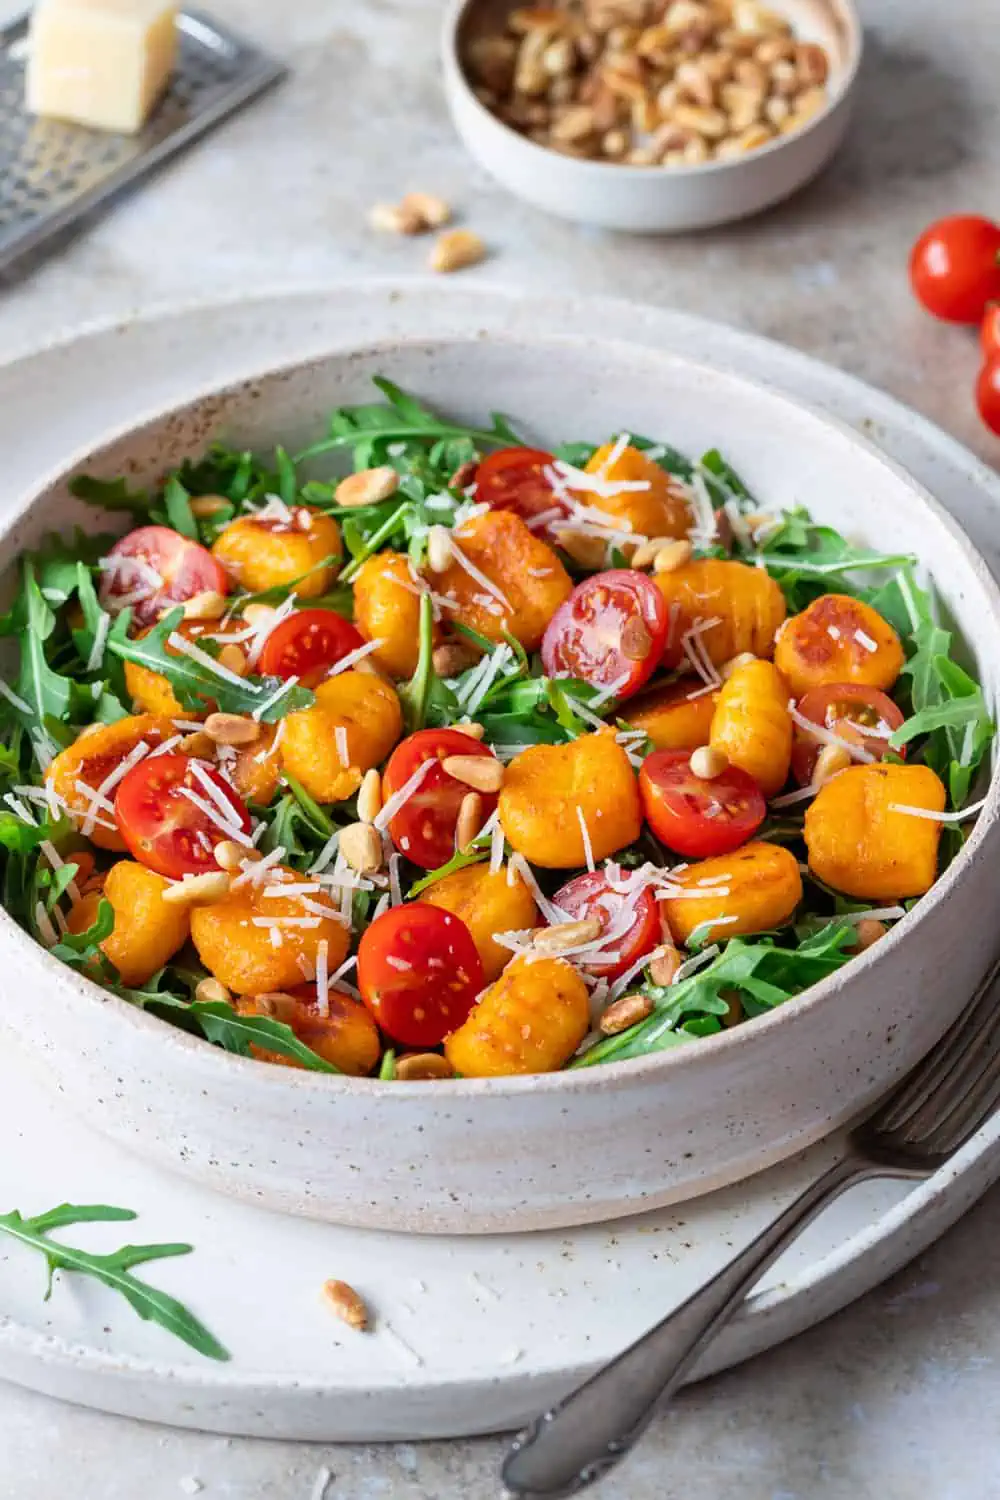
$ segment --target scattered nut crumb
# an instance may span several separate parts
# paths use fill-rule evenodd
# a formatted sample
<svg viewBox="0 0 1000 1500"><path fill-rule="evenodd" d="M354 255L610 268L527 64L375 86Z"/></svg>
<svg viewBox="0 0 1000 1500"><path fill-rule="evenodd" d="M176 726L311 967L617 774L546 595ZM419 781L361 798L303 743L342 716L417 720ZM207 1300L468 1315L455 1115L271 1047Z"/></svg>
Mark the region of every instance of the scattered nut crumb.
<svg viewBox="0 0 1000 1500"><path fill-rule="evenodd" d="M487 252L485 244L477 234L467 229L453 229L440 235L434 245L429 261L430 269L440 273L447 273L473 266L485 259Z"/></svg>
<svg viewBox="0 0 1000 1500"><path fill-rule="evenodd" d="M330 1279L323 1284L322 1293L324 1299L336 1315L349 1326L358 1331L367 1331L370 1327L370 1315L365 1302L352 1286L340 1280Z"/></svg>
<svg viewBox="0 0 1000 1500"><path fill-rule="evenodd" d="M417 190L406 194L398 204L375 203L369 213L369 223L374 230L404 235L414 235L441 228L450 222L452 215L451 207L442 197Z"/></svg>

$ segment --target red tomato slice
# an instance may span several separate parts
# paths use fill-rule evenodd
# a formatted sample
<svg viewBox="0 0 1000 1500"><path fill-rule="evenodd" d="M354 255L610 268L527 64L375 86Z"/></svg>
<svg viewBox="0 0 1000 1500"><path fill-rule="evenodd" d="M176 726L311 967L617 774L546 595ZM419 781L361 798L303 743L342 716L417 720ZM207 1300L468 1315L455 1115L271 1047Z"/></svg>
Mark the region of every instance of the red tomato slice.
<svg viewBox="0 0 1000 1500"><path fill-rule="evenodd" d="M1000 357L1000 302L992 302L987 308L982 322L980 335L981 345L985 359L989 361Z"/></svg>
<svg viewBox="0 0 1000 1500"><path fill-rule="evenodd" d="M463 799L473 788L451 776L438 765L434 765L414 792L389 822L388 831L395 847L414 863L426 869L434 869L447 862L454 853L457 820ZM450 756L479 756L496 759L489 748L459 731L444 729L425 729L408 736L393 751L383 774L383 789L385 802L403 787L425 761L441 761ZM497 794L479 793L482 799L484 822L497 805Z"/></svg>
<svg viewBox="0 0 1000 1500"><path fill-rule="evenodd" d="M621 931L628 898L612 889L601 870L582 874L566 884L552 897L553 903L576 920L595 918L601 923L602 935L610 928L621 934L598 959L582 953L575 958L590 973L611 980L621 975L642 955L653 951L663 939L657 901L650 890L644 890L632 905L629 924Z"/></svg>
<svg viewBox="0 0 1000 1500"><path fill-rule="evenodd" d="M247 835L252 827L249 811L232 787L213 768L180 753L149 756L133 767L119 783L115 797L115 815L119 830L134 859L170 880L219 869L213 850L220 841L233 837L225 823ZM224 816L222 806L230 810Z"/></svg>
<svg viewBox="0 0 1000 1500"><path fill-rule="evenodd" d="M477 469L475 499L495 509L513 511L526 521L555 508L565 515L566 507L553 490L543 470L554 463L553 455L543 450L516 447L497 450L482 461ZM532 528L540 537L549 535L548 525Z"/></svg>
<svg viewBox="0 0 1000 1500"><path fill-rule="evenodd" d="M436 906L415 902L387 910L363 932L358 951L358 983L363 1000L383 1031L405 1046L434 1047L466 1020L484 984L483 966L469 930L460 919Z"/></svg>
<svg viewBox="0 0 1000 1500"><path fill-rule="evenodd" d="M171 608L201 593L211 591L226 595L230 590L225 570L204 547L165 526L151 525L134 530L118 541L107 556L112 562L102 593L106 601L121 601L142 592L132 604L134 623L140 626L150 625Z"/></svg>
<svg viewBox="0 0 1000 1500"><path fill-rule="evenodd" d="M857 684L835 684L809 690L796 705L799 714L844 739L860 746L880 761L889 750L888 738L904 722L904 714L889 696L875 688ZM818 756L823 744L802 727L796 726L791 765L795 779L804 786L810 783Z"/></svg>
<svg viewBox="0 0 1000 1500"><path fill-rule="evenodd" d="M730 766L712 781L699 778L691 771L689 751L656 751L645 759L639 772L639 785L645 816L657 837L670 849L692 859L730 853L754 836L766 816L766 802L755 780L746 771Z"/></svg>
<svg viewBox="0 0 1000 1500"><path fill-rule="evenodd" d="M310 688L317 685L340 660L365 644L364 639L354 626L334 611L318 608L300 610L281 621L267 637L259 659L259 669L262 674L288 679L294 677Z"/></svg>
<svg viewBox="0 0 1000 1500"><path fill-rule="evenodd" d="M665 655L670 617L663 595L649 577L637 571L622 569L598 573L582 581L552 616L540 648L546 674L551 677L574 676L602 689L617 683L616 698L631 696L646 683Z"/></svg>

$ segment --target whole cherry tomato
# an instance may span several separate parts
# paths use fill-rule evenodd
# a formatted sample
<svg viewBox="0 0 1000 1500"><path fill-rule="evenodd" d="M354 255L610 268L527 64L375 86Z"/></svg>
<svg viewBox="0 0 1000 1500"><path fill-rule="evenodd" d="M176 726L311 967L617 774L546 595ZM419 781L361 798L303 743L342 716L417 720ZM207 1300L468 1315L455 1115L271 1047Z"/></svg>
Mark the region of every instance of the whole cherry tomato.
<svg viewBox="0 0 1000 1500"><path fill-rule="evenodd" d="M488 504L492 509L509 510L518 514L526 523L545 512L555 510L565 513L565 507L553 490L543 471L554 463L553 455L545 451L528 448L512 447L495 451L483 460L477 469L475 497L477 501ZM548 527L534 528L539 535L546 535Z"/></svg>
<svg viewBox="0 0 1000 1500"><path fill-rule="evenodd" d="M165 526L149 525L129 532L113 546L106 561L103 599L123 608L130 604L135 625L150 625L171 608L201 593L214 591L225 596L230 590L225 570L204 547Z"/></svg>
<svg viewBox="0 0 1000 1500"><path fill-rule="evenodd" d="M363 932L358 951L358 983L362 998L383 1031L396 1041L412 1047L434 1047L466 1020L484 983L482 963L468 928L457 916L431 904L414 902L388 909Z"/></svg>
<svg viewBox="0 0 1000 1500"><path fill-rule="evenodd" d="M383 789L386 802L399 791L424 762L434 762L415 791L389 821L388 830L395 847L411 861L426 869L434 869L447 862L454 852L456 828L462 801L474 788L445 771L440 762L451 756L483 757L495 763L496 758L488 747L457 730L443 729L424 729L407 736L393 751L383 774ZM492 814L498 799L497 793L481 792L483 821Z"/></svg>
<svg viewBox="0 0 1000 1500"><path fill-rule="evenodd" d="M259 661L259 669L262 674L288 679L294 677L309 688L317 685L340 660L365 644L364 638L351 623L332 610L312 608L298 611L278 623L267 637Z"/></svg>
<svg viewBox="0 0 1000 1500"><path fill-rule="evenodd" d="M1000 355L987 361L979 375L976 388L976 401L983 423L995 434L1000 436Z"/></svg>
<svg viewBox="0 0 1000 1500"><path fill-rule="evenodd" d="M545 673L551 677L569 676L582 679L598 689L616 685L615 697L621 699L633 694L646 683L663 659L668 643L670 614L661 592L647 575L627 568L594 574L577 585L551 618L542 642L541 652Z"/></svg>
<svg viewBox="0 0 1000 1500"><path fill-rule="evenodd" d="M1000 356L1000 302L991 302L987 308L983 318L980 334L980 339L984 354L987 360Z"/></svg>
<svg viewBox="0 0 1000 1500"><path fill-rule="evenodd" d="M576 959L592 974L611 980L626 972L640 956L655 949L663 938L657 901L651 890L644 889L626 912L627 897L613 889L603 871L598 870L577 876L557 891L551 900L575 920L596 919L601 923L602 936L610 930L618 934L598 958L582 953Z"/></svg>
<svg viewBox="0 0 1000 1500"><path fill-rule="evenodd" d="M916 296L929 312L945 321L974 324L980 322L990 301L1000 298L1000 225L977 215L956 215L933 223L916 242L910 257L910 278Z"/></svg>
<svg viewBox="0 0 1000 1500"><path fill-rule="evenodd" d="M252 825L250 814L237 793L216 770L184 754L149 755L128 771L117 787L114 804L119 832L136 860L169 880L219 869L213 850L219 842L233 837L233 829L248 835Z"/></svg>
<svg viewBox="0 0 1000 1500"><path fill-rule="evenodd" d="M639 776L639 787L646 819L658 838L670 849L689 858L703 858L730 853L752 837L766 816L766 802L754 778L737 767L729 766L716 778L709 780L696 776L690 766L690 751L656 751L644 759Z"/></svg>
<svg viewBox="0 0 1000 1500"><path fill-rule="evenodd" d="M878 689L859 684L844 683L815 688L804 694L796 707L799 715L834 733L840 738L858 745L879 761L890 751L889 738L903 723L904 715L892 699ZM791 765L796 780L803 786L810 784L822 743L805 729L796 725ZM905 756L905 751L895 752Z"/></svg>

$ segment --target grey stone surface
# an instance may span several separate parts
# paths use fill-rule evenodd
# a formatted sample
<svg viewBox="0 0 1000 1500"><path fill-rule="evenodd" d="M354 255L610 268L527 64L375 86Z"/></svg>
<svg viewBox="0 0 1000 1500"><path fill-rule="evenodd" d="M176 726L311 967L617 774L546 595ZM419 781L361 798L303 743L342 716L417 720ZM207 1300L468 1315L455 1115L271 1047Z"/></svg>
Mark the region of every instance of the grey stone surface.
<svg viewBox="0 0 1000 1500"><path fill-rule="evenodd" d="M926 221L948 211L996 209L1000 140L998 0L860 0L869 38L858 116L849 144L830 170L792 203L746 225L678 241L636 240L558 224L504 196L461 154L447 120L435 69L439 0L290 0L213 0L213 10L289 59L293 80L204 144L44 266L0 292L0 357L68 335L82 325L169 305L363 275L411 274L424 264L425 243L375 237L366 228L366 208L411 186L448 196L491 246L490 264L463 275L525 286L620 294L710 315L794 344L880 385L936 420L994 463L1000 448L978 425L970 397L977 357L972 334L931 323L910 299L905 272L909 244ZM922 1261L836 1319L746 1367L686 1393L629 1466L599 1491L610 1500L814 1500L993 1500L1000 1495L1000 1192L995 1192ZM3 1499L164 1500L199 1491L208 1500L308 1500L322 1465L333 1471L326 1500L486 1500L497 1495L498 1441L326 1450L169 1432L66 1407L12 1388L0 1388L0 1495Z"/></svg>

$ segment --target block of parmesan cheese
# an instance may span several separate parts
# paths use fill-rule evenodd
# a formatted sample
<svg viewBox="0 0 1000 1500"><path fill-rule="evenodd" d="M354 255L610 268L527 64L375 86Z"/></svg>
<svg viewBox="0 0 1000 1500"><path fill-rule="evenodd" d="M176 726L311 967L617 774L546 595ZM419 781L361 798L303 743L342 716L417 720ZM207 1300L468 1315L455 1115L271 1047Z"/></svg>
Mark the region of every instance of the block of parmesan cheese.
<svg viewBox="0 0 1000 1500"><path fill-rule="evenodd" d="M160 0L38 0L31 26L27 72L27 107L33 113L108 131L130 134L140 131L168 82L175 64L177 44L176 5Z"/></svg>

